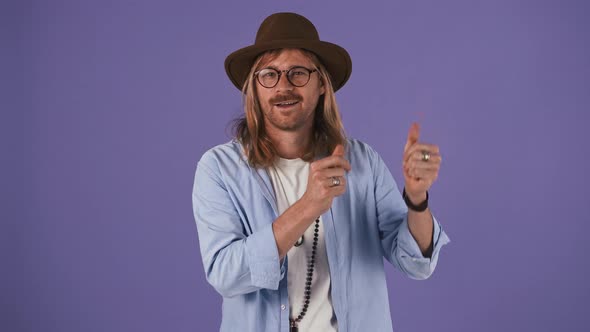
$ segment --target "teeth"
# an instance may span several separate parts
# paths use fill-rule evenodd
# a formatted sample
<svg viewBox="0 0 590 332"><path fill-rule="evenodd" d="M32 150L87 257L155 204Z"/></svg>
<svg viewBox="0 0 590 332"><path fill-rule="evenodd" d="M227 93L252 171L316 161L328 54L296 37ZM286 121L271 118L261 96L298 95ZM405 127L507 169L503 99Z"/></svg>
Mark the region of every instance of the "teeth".
<svg viewBox="0 0 590 332"><path fill-rule="evenodd" d="M298 102L296 101L291 102L280 103L277 105L292 105Z"/></svg>

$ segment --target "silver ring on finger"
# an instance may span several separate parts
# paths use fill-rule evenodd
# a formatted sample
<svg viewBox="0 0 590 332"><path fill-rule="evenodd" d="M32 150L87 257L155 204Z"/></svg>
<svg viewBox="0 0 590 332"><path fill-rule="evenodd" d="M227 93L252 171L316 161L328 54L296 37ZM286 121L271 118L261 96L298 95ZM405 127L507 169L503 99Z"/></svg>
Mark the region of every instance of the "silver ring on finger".
<svg viewBox="0 0 590 332"><path fill-rule="evenodd" d="M431 159L431 156L429 152L427 151L422 151L421 154L422 152L421 159L422 161L427 162Z"/></svg>
<svg viewBox="0 0 590 332"><path fill-rule="evenodd" d="M330 179L332 179L332 183L331 185L332 187L339 186L341 184L340 179L339 177L335 176Z"/></svg>

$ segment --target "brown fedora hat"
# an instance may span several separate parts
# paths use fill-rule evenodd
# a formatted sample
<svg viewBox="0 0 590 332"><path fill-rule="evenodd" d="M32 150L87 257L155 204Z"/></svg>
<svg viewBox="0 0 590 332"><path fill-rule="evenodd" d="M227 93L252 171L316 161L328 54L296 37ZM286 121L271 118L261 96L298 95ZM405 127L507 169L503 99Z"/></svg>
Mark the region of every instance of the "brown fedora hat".
<svg viewBox="0 0 590 332"><path fill-rule="evenodd" d="M226 72L233 84L241 91L256 57L269 50L285 48L299 48L308 50L316 54L331 76L334 92L341 88L350 77L352 68L351 58L346 50L338 45L320 40L319 35L314 25L306 18L296 13L276 13L267 17L260 26L257 33L254 45L239 49L228 56L225 61Z"/></svg>

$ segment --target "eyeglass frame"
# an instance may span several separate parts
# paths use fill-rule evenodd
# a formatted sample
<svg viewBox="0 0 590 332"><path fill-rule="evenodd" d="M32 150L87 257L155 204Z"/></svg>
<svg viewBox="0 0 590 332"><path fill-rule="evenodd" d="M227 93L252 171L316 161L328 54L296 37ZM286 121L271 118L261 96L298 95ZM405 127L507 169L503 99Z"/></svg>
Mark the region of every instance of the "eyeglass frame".
<svg viewBox="0 0 590 332"><path fill-rule="evenodd" d="M276 87L280 80L283 73L287 73L286 77L288 82L292 85L296 87L303 87L307 85L311 79L311 74L315 72L319 72L317 68L312 69L302 66L294 66L286 70L280 70L276 68L272 67L265 67L253 73L255 77L257 82L263 87L269 89ZM290 79L288 73L292 70L298 68L305 69L308 73L308 79L306 83L302 85L295 85ZM278 73L278 78L276 82L273 86L268 87L263 84L260 80L258 74L262 71L267 69L271 69Z"/></svg>

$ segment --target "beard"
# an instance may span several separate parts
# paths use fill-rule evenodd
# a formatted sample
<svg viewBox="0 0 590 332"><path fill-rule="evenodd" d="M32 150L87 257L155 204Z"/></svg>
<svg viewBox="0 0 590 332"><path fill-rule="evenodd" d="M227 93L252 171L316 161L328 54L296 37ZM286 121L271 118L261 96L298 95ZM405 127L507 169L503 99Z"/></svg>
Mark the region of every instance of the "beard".
<svg viewBox="0 0 590 332"><path fill-rule="evenodd" d="M313 117L313 112L306 112L302 110L293 110L287 111L290 113L284 114L281 110L274 108L267 111L264 111L264 115L266 126L270 125L280 130L285 131L296 131L307 126L311 124Z"/></svg>
<svg viewBox="0 0 590 332"><path fill-rule="evenodd" d="M262 109L265 121L265 126L270 126L283 131L296 131L308 126L312 127L314 114L315 104L311 110L303 108L303 98L298 94L290 92L289 93L278 95L270 100ZM285 101L297 101L298 103L289 109L283 109L275 104Z"/></svg>

